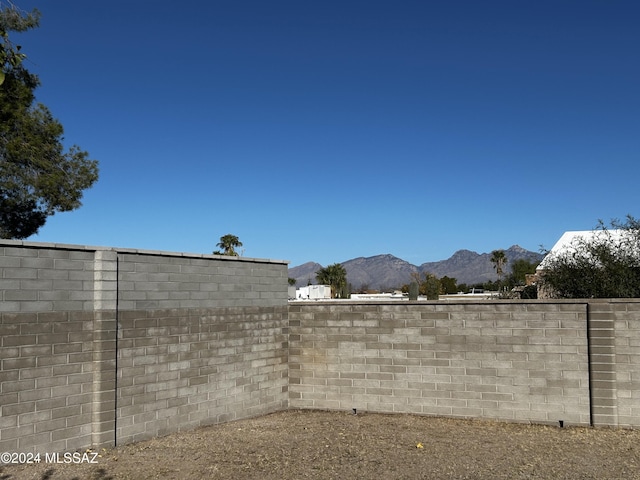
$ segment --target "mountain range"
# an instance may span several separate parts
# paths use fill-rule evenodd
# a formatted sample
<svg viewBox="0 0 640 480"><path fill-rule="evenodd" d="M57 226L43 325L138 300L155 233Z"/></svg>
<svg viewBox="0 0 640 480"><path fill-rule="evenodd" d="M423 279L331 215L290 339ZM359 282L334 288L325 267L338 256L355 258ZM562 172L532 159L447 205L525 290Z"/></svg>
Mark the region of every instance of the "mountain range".
<svg viewBox="0 0 640 480"><path fill-rule="evenodd" d="M493 265L490 260L492 254L488 253L481 254L468 250L459 250L448 259L435 262L424 263L418 266L412 264L390 254L385 254L369 257L359 257L341 263L347 273L347 280L356 290L364 287L368 289L385 290L397 288L411 281L411 274L429 272L440 278L447 276L451 278L455 278L458 284L465 283L469 285L477 284L496 280L497 276ZM320 264L315 262L308 262L301 265L290 268L288 274L290 278L294 278L298 287L316 283L316 272L324 267ZM540 262L545 255L527 250L517 245L514 245L504 251L507 259L507 263L504 269L506 273L510 272L509 264L517 260L524 259L531 262Z"/></svg>

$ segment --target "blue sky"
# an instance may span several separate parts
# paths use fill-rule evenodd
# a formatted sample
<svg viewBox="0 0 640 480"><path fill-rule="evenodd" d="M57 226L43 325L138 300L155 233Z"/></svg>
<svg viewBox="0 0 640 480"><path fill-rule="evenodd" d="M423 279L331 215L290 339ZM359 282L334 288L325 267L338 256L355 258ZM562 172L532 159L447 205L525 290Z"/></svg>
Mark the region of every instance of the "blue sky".
<svg viewBox="0 0 640 480"><path fill-rule="evenodd" d="M294 266L313 260L325 265L358 257L389 253L415 264L445 259L461 248L483 253L517 244L528 249L551 248L565 230L591 230L599 221L638 215L640 161L640 3L633 1L374 1L217 1L113 0L106 2L79 0L13 1L18 7L42 11L41 27L16 38L28 56L28 68L41 77L38 97L65 126L65 143L78 145L100 162L101 180L85 194L82 209L53 216L31 240L211 254L222 235L232 232L244 243L244 256L288 260Z"/></svg>

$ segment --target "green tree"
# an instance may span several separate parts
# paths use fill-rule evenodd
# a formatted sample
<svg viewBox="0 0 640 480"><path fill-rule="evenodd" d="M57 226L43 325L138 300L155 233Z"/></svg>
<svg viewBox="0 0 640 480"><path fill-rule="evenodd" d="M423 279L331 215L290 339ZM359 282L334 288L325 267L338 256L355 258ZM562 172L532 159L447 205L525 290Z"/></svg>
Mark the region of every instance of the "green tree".
<svg viewBox="0 0 640 480"><path fill-rule="evenodd" d="M613 220L609 230L601 220L591 235L576 238L570 247L564 251L547 255L542 264L543 272L539 280L540 286L545 295L561 298L640 298L640 221L629 215L624 222Z"/></svg>
<svg viewBox="0 0 640 480"><path fill-rule="evenodd" d="M243 245L237 236L231 234L227 234L220 237L220 242L215 245L221 249L221 250L214 251L213 254L233 256L240 256L235 249Z"/></svg>
<svg viewBox="0 0 640 480"><path fill-rule="evenodd" d="M331 288L331 294L332 298L346 298L348 295L347 289L346 270L341 264L335 263L319 270L316 273L316 279L320 284L329 285Z"/></svg>
<svg viewBox="0 0 640 480"><path fill-rule="evenodd" d="M425 278L421 286L421 292L426 296L428 300L438 300L441 289L441 285L440 281L436 275L426 272L425 273Z"/></svg>
<svg viewBox="0 0 640 480"><path fill-rule="evenodd" d="M36 103L34 92L40 83L39 78L24 67L25 54L21 52L21 47L12 43L9 34L13 32L24 32L39 26L40 13L35 9L30 13L24 13L11 4L5 6L0 4L0 238L23 239L35 234L46 222L47 218L57 212L71 211L80 207L83 191L91 187L98 179L98 162L88 158L88 153L74 145L65 152L63 145L63 127L43 104Z"/></svg>
<svg viewBox="0 0 640 480"><path fill-rule="evenodd" d="M457 282L457 278L451 278L447 276L442 276L444 277L440 278L441 292L443 294L456 294L458 291Z"/></svg>
<svg viewBox="0 0 640 480"><path fill-rule="evenodd" d="M404 293L414 293L415 285L417 285L419 295L426 296L428 300L437 300L442 289L441 280L435 275L425 271L423 275L418 272L413 272L411 275L411 282L402 286L401 289Z"/></svg>

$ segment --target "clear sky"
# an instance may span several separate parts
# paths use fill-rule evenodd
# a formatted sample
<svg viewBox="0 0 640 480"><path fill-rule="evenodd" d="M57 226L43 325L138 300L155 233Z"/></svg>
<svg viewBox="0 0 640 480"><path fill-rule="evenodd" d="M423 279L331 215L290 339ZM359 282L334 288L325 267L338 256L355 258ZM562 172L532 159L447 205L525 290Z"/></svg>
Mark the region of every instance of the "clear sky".
<svg viewBox="0 0 640 480"><path fill-rule="evenodd" d="M483 253L517 244L528 249L551 248L566 230L591 230L599 221L640 215L640 1L567 0L505 1L197 0L13 0L21 9L42 11L41 27L13 38L23 45L28 68L43 81L36 95L64 125L66 145L77 144L100 162L100 180L84 197L81 209L51 217L44 228L29 240L210 254L223 234L233 233L244 243L244 256L288 260L295 266L311 260L326 265L358 257L390 253L414 264L445 259L461 248Z"/></svg>

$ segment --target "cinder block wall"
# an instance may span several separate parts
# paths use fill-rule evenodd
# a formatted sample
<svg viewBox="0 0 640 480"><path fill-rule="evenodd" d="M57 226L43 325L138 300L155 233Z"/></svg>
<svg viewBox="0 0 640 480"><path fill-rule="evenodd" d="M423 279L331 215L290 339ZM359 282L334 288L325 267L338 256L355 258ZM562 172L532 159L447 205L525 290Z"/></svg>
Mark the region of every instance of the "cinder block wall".
<svg viewBox="0 0 640 480"><path fill-rule="evenodd" d="M203 255L192 255L0 240L0 451L29 452L69 451L82 448L128 442L199 425L275 411L287 406L287 267L285 262Z"/></svg>
<svg viewBox="0 0 640 480"><path fill-rule="evenodd" d="M640 427L640 300L429 302L297 302L287 305L287 264L280 261L6 241L0 241L0 452L54 452L127 443L190 428L292 408L351 409L521 421L606 426Z"/></svg>
<svg viewBox="0 0 640 480"><path fill-rule="evenodd" d="M290 341L289 359L290 407L351 410L356 409L381 412L400 412L457 417L475 417L514 421L590 425L590 403L587 325L587 304L580 303L484 301L480 303L461 302L457 303L432 302L385 304L340 303L324 304L291 304L289 309Z"/></svg>
<svg viewBox="0 0 640 480"><path fill-rule="evenodd" d="M123 444L177 431L286 409L288 404L287 353L287 265L253 261L175 257L132 253L122 255L118 264L119 292L117 443Z"/></svg>
<svg viewBox="0 0 640 480"><path fill-rule="evenodd" d="M102 312L95 309L96 281L96 251L91 249L58 247L48 245L3 241L0 245L0 363L0 450L21 452L32 451L67 451L102 442L104 432L110 432L113 438L115 394L115 312ZM106 388L109 393L106 398L100 398Z"/></svg>
<svg viewBox="0 0 640 480"><path fill-rule="evenodd" d="M93 444L93 394L94 388L93 361L93 312L57 312L1 313L0 318L0 331L2 336L0 382L0 450L13 452L42 451L67 451Z"/></svg>
<svg viewBox="0 0 640 480"><path fill-rule="evenodd" d="M596 376L593 382L594 396L599 396L594 401L596 411L594 413L600 424L627 427L640 427L640 299L615 299L613 300L594 300L589 302L590 314L590 328L593 333L591 352L592 368Z"/></svg>

